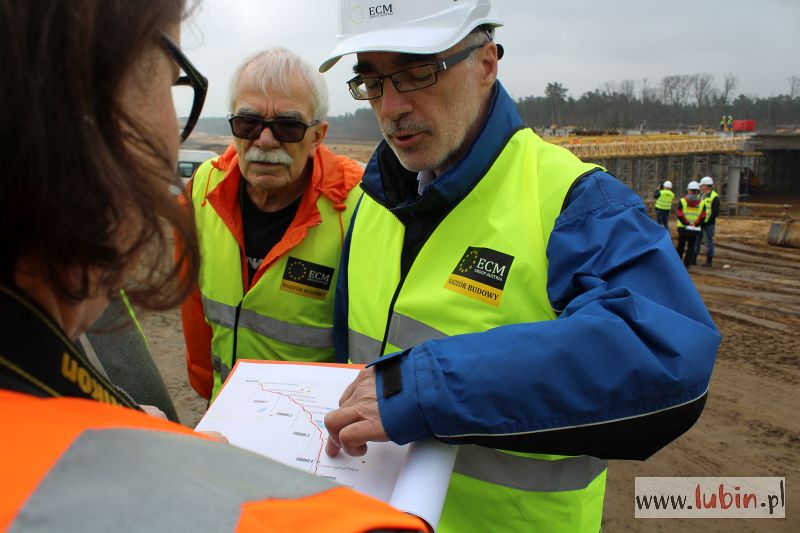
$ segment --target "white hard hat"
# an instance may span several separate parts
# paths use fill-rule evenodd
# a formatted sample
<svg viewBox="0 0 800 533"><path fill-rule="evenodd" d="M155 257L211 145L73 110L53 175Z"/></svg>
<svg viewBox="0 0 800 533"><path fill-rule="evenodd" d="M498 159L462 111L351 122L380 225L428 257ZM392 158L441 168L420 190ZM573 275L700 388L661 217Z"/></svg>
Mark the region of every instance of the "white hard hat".
<svg viewBox="0 0 800 533"><path fill-rule="evenodd" d="M477 27L483 25L495 27L504 25L491 4L491 0L406 0L388 3L369 3L357 0L339 0L339 31L337 35L338 44L325 61L319 67L320 72L328 71L344 54L379 51L418 54L434 54L446 50L460 41Z"/></svg>
<svg viewBox="0 0 800 533"><path fill-rule="evenodd" d="M671 189L672 187L673 186L671 181L668 180L663 183L663 187Z"/></svg>
<svg viewBox="0 0 800 533"><path fill-rule="evenodd" d="M709 186L713 186L714 182L712 178L708 176L706 176L701 179L699 183L702 185Z"/></svg>
<svg viewBox="0 0 800 533"><path fill-rule="evenodd" d="M698 190L700 189L699 184L697 181L690 181L688 185L687 186L687 190Z"/></svg>

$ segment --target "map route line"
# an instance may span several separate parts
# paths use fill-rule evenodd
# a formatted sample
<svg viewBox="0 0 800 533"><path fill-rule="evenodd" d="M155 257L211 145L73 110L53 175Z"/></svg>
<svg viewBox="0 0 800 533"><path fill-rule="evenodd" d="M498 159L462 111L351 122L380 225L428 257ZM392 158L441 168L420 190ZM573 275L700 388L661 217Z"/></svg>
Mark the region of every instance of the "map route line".
<svg viewBox="0 0 800 533"><path fill-rule="evenodd" d="M320 466L320 460L323 448L324 448L324 440L322 430L315 422L312 413L306 409L305 405L297 401L289 394L269 389L265 387L263 383L259 383L259 386L263 392L269 393L284 397L297 406L307 415L312 426L316 429L319 434L320 444L319 450L315 459L314 473L317 474Z"/></svg>

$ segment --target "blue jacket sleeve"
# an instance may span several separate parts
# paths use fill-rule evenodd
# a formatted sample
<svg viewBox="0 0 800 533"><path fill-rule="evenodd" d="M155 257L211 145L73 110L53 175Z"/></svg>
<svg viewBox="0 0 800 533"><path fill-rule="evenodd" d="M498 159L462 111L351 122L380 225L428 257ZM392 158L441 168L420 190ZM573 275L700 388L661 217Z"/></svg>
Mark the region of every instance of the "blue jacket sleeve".
<svg viewBox="0 0 800 533"><path fill-rule="evenodd" d="M644 459L690 428L704 406L713 363L721 339L699 295L674 249L668 234L648 217L639 197L607 173L597 171L582 180L573 191L567 207L558 218L548 244L548 292L552 306L559 314L557 320L509 325L482 332L429 341L377 363L379 408L384 425L393 442L404 443L429 437L456 444L475 444L518 451L571 455L589 455L610 459ZM383 383L391 373L392 393L384 396Z"/></svg>

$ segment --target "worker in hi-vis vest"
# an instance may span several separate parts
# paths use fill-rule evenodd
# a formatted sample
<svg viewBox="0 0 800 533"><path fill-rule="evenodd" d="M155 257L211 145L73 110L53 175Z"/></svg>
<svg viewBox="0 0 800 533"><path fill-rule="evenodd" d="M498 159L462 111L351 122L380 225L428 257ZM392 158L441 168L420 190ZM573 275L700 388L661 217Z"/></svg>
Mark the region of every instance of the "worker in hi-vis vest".
<svg viewBox="0 0 800 533"><path fill-rule="evenodd" d="M696 241L700 236L706 215L704 202L700 195L700 187L697 181L691 181L687 186L687 193L679 201L677 212L677 222L678 242L676 249L678 256L682 258L686 268L696 264Z"/></svg>
<svg viewBox="0 0 800 533"><path fill-rule="evenodd" d="M657 223L669 231L669 218L675 196L674 192L672 190L672 182L668 180L663 182L662 186L659 190L655 192L655 202L654 206Z"/></svg>
<svg viewBox="0 0 800 533"><path fill-rule="evenodd" d="M339 408L324 418L329 432L327 454L362 455L370 441L408 442L431 438L460 446L438 531L598 531L601 523L607 459L644 459L689 429L702 411L720 335L675 253L668 234L649 217L640 198L597 165L582 162L565 149L544 142L523 124L512 99L496 77L503 50L493 37L502 20L487 0L414 0L370 7L354 0L340 0L338 45L320 67L323 72L348 53L355 76L348 83L350 95L371 105L385 137L365 169L362 196L348 231L339 272L334 327L338 358L369 364L343 394Z"/></svg>
<svg viewBox="0 0 800 533"><path fill-rule="evenodd" d="M336 156L322 144L327 128L328 97L325 82L317 71L297 55L285 49L277 48L258 53L242 62L232 76L229 123L235 141L221 157L202 163L188 185L195 215L202 259L198 287L181 308L190 383L201 396L212 400L239 358L323 362L334 361L332 323L334 294L343 237L361 190L357 186L364 168L360 164L343 156Z"/></svg>
<svg viewBox="0 0 800 533"><path fill-rule="evenodd" d="M703 201L706 215L701 228L701 233L696 240L695 245L695 259L699 256L702 242L706 243L706 260L703 266L711 268L713 264L713 258L715 254L714 242L716 221L720 212L721 201L719 195L713 188L714 184L713 178L709 176L704 176L699 182L701 197Z"/></svg>

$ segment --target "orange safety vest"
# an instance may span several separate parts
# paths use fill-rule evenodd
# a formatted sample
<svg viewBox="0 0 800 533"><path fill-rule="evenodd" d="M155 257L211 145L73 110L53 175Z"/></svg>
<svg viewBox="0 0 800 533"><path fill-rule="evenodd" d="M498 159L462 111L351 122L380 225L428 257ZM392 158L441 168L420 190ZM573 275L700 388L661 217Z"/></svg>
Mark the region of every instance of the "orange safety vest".
<svg viewBox="0 0 800 533"><path fill-rule="evenodd" d="M364 495L233 446L214 442L184 427L128 409L79 398L41 398L0 389L0 418L5 429L0 457L0 484L4 491L0 503L0 530L111 531L123 529L175 531L288 532L306 531L359 532L386 529L426 531L422 521Z"/></svg>

